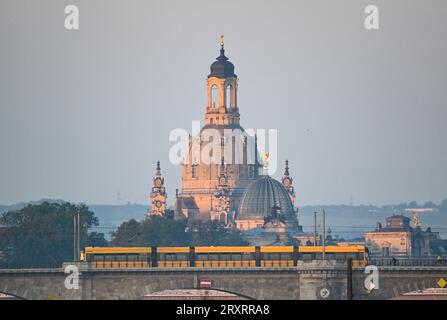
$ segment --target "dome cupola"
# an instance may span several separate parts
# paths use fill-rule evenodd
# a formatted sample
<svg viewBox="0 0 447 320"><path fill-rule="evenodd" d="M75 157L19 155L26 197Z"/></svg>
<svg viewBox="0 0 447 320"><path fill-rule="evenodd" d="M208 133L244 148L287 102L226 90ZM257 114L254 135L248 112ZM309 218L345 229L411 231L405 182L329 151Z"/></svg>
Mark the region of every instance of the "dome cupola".
<svg viewBox="0 0 447 320"><path fill-rule="evenodd" d="M225 55L223 36L221 36L221 40L220 45L221 45L220 54L216 59L216 61L211 64L210 69L210 73L208 76L208 78L214 77L219 78L225 78L232 77L237 78L236 74L234 72L234 66Z"/></svg>
<svg viewBox="0 0 447 320"><path fill-rule="evenodd" d="M258 220L270 215L272 211L272 208L276 208L279 214L289 219L293 218L294 214L293 206L288 193L284 186L278 181L267 175L265 175L251 183L247 188L242 196L236 220Z"/></svg>

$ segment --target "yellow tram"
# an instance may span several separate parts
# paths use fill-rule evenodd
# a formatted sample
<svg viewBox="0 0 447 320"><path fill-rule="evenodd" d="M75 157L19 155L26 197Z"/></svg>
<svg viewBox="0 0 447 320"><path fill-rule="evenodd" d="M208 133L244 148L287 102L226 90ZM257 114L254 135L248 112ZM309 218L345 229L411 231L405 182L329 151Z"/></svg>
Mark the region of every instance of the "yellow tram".
<svg viewBox="0 0 447 320"><path fill-rule="evenodd" d="M197 247L86 247L81 253L80 260L95 268L145 268L149 267L170 268L185 268L189 267L210 268L273 267L293 267L298 265L298 261L323 260L323 246L215 246L199 246ZM354 267L365 267L368 262L368 249L364 246L326 246L324 250L324 259L329 260L346 261L351 257Z"/></svg>

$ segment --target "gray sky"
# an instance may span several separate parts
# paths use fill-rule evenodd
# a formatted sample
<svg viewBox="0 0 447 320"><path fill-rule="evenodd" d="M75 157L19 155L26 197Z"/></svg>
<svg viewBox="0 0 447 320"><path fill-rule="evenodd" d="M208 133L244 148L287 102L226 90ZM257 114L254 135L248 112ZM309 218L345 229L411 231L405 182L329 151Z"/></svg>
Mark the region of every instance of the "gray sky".
<svg viewBox="0 0 447 320"><path fill-rule="evenodd" d="M175 188L180 186L180 168L168 163L169 131L175 128L191 129L191 120L202 120L206 104L206 77L219 49L219 35L225 32L226 54L236 66L236 74L240 77L239 104L242 125L247 128L278 128L279 160L289 159L299 205L348 203L351 194L355 203L381 204L414 200L438 202L447 196L446 104L447 88L447 4L446 0L418 1L323 1L197 0L121 1L1 0L0 8L0 204L37 200L44 197L91 203L116 203L118 191L123 201L147 203L156 161L160 159L172 206ZM377 4L380 11L380 31L368 31L363 27L364 7L369 4ZM64 27L64 7L69 4L78 4L80 12L80 31L67 31ZM282 169L274 176L280 179Z"/></svg>

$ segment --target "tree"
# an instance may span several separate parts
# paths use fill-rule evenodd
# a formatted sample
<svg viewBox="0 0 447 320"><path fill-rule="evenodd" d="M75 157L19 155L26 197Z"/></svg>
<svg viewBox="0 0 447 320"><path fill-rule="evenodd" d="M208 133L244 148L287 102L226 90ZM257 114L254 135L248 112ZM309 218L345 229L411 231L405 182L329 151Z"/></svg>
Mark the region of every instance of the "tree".
<svg viewBox="0 0 447 320"><path fill-rule="evenodd" d="M134 219L131 220L124 222L120 225L116 231L112 232L112 236L111 245L116 246L132 246L136 245L139 239L138 238L141 234L141 224Z"/></svg>
<svg viewBox="0 0 447 320"><path fill-rule="evenodd" d="M226 246L246 246L250 245L249 241L248 241L241 236L240 232L234 229L229 229L231 230L227 230L226 234L221 238L219 245Z"/></svg>
<svg viewBox="0 0 447 320"><path fill-rule="evenodd" d="M65 261L72 261L73 257L74 228L74 214L80 212L81 238L81 248L93 244L106 244L103 233L89 233L88 230L99 223L93 212L89 210L87 206L81 204L77 206L70 203L62 203L62 204L43 202L42 204L32 205L31 204L19 210L3 213L0 217L0 223L7 230L0 235L0 251L4 252L5 260L4 264L11 267L58 267Z"/></svg>
<svg viewBox="0 0 447 320"><path fill-rule="evenodd" d="M92 232L88 234L88 244L89 246L100 247L104 247L109 245L109 243L104 237L104 233Z"/></svg>
<svg viewBox="0 0 447 320"><path fill-rule="evenodd" d="M225 232L223 226L216 221L202 222L204 221L196 220L191 222L190 226L188 227L188 231L191 236L191 244L195 246L212 246L217 245L218 241L222 236Z"/></svg>
<svg viewBox="0 0 447 320"><path fill-rule="evenodd" d="M122 223L115 232L112 232L112 237L111 244L115 246L184 246L189 244L189 235L185 233L186 223L187 222L175 220L171 217L167 216L160 216L154 215L143 221L139 222L133 219Z"/></svg>
<svg viewBox="0 0 447 320"><path fill-rule="evenodd" d="M209 221L205 222L199 221L193 221L189 226L186 220L176 220L169 216L152 216L145 220L140 222L134 220L130 220L121 224L116 231L112 233L112 237L111 244L115 246L202 246L221 245L232 246L247 245L250 243L243 239L238 231L228 229L222 224L216 221Z"/></svg>
<svg viewBox="0 0 447 320"><path fill-rule="evenodd" d="M189 245L190 239L189 235L185 232L186 224L186 220L176 220L168 216L153 216L142 222L140 242L140 245L163 246L185 246Z"/></svg>
<svg viewBox="0 0 447 320"><path fill-rule="evenodd" d="M217 221L209 221L205 222L198 220L197 221L193 221L188 229L191 235L191 244L197 246L240 246L247 245L250 243L243 238L237 230L231 229L226 228L221 222Z"/></svg>

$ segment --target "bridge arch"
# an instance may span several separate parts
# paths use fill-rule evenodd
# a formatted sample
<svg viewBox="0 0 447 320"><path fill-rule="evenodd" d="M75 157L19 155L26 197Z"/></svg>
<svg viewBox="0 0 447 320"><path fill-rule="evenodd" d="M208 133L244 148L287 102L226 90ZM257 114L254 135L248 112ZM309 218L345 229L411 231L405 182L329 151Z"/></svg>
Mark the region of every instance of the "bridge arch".
<svg viewBox="0 0 447 320"><path fill-rule="evenodd" d="M4 298L6 298L10 297L14 299L15 300L28 300L24 298L13 293L5 292L0 290L0 295L4 295L9 296Z"/></svg>
<svg viewBox="0 0 447 320"><path fill-rule="evenodd" d="M84 283L88 287L95 287L94 299L113 299L138 300L145 296L151 295L155 293L172 290L203 290L218 291L251 300L267 298L274 298L272 297L264 297L263 292L256 283L260 280L256 275L248 276L247 282L253 284L246 286L240 277L232 277L225 274L212 276L208 275L204 278L213 280L211 288L202 288L198 287L198 278L193 274L183 275L165 274L167 275L160 274L156 276L139 275L129 276L123 281L110 277L95 277L86 281L93 281L93 283ZM108 294L113 293L114 297Z"/></svg>

